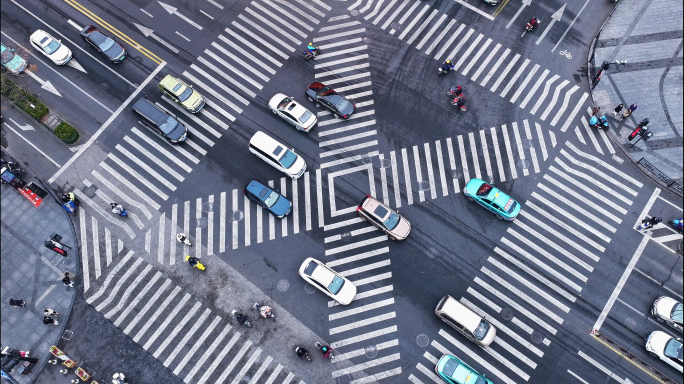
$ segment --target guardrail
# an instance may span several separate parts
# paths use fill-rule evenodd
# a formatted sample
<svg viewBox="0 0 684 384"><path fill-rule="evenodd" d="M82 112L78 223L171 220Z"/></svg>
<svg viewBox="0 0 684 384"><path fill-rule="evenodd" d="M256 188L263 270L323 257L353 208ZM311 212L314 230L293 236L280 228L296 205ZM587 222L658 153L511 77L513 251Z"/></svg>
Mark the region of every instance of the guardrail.
<svg viewBox="0 0 684 384"><path fill-rule="evenodd" d="M644 158L642 157L637 163L652 174L658 179L665 184L668 189L671 189L681 195L683 194L683 188L682 184L678 183L662 172L656 167Z"/></svg>

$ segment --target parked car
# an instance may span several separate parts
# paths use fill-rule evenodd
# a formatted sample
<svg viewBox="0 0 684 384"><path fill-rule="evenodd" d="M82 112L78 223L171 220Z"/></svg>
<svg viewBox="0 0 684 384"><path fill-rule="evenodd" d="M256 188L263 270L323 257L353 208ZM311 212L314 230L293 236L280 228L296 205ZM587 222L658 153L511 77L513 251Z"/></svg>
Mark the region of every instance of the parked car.
<svg viewBox="0 0 684 384"><path fill-rule="evenodd" d="M314 82L307 87L306 94L309 100L316 103L317 106L322 105L330 110L336 117L346 119L352 115L355 109L355 105L347 100L345 97L339 94L330 87L318 82Z"/></svg>
<svg viewBox="0 0 684 384"><path fill-rule="evenodd" d="M651 309L651 314L660 322L664 322L681 332L682 332L683 312L683 308L682 304L674 299L664 296L657 298L654 302Z"/></svg>
<svg viewBox="0 0 684 384"><path fill-rule="evenodd" d="M245 188L243 191L246 197L263 207L275 216L279 218L282 218L288 215L292 209L292 202L278 192L267 186L254 178Z"/></svg>
<svg viewBox="0 0 684 384"><path fill-rule="evenodd" d="M450 384L493 384L490 380L486 379L484 374L480 374L474 369L453 355L445 354L438 360L435 370L438 376Z"/></svg>
<svg viewBox="0 0 684 384"><path fill-rule="evenodd" d="M206 104L204 99L192 86L187 84L181 80L170 75L166 75L159 84L158 87L163 93L165 95L175 102L179 104L190 113L198 113Z"/></svg>
<svg viewBox="0 0 684 384"><path fill-rule="evenodd" d="M65 46L59 41L43 30L36 30L30 37L30 44L38 51L50 59L57 65L66 65L73 56L71 50Z"/></svg>
<svg viewBox="0 0 684 384"><path fill-rule="evenodd" d="M435 308L435 314L443 321L481 347L488 347L494 340L496 336L496 329L491 323L468 307L449 295L445 295L440 301Z"/></svg>
<svg viewBox="0 0 684 384"><path fill-rule="evenodd" d="M108 36L96 27L92 25L87 25L80 33L81 38L109 60L111 62L116 64L124 60L127 54L126 49L120 44Z"/></svg>
<svg viewBox="0 0 684 384"><path fill-rule="evenodd" d="M139 98L132 107L133 113L139 118L141 123L151 129L155 133L160 136L175 144L186 141L188 132L186 127L173 116L167 113L150 101L144 98Z"/></svg>
<svg viewBox="0 0 684 384"><path fill-rule="evenodd" d="M645 344L645 348L652 356L660 358L660 359L676 369L681 373L683 372L683 363L682 338L675 338L662 331L653 331L648 337Z"/></svg>
<svg viewBox="0 0 684 384"><path fill-rule="evenodd" d="M305 260L301 265L299 271L299 275L310 284L323 292L341 304L346 305L350 304L356 294L357 290L354 284L349 280L326 266L320 261L310 257Z"/></svg>
<svg viewBox="0 0 684 384"><path fill-rule="evenodd" d="M518 214L521 208L520 204L508 195L496 188L480 179L473 178L469 181L464 189L464 194L469 200L474 201L496 214L497 218L510 221L514 220Z"/></svg>
<svg viewBox="0 0 684 384"><path fill-rule="evenodd" d="M387 234L390 239L395 240L405 240L411 231L411 224L402 216L370 195L366 195L357 208L357 213L363 218Z"/></svg>
<svg viewBox="0 0 684 384"><path fill-rule="evenodd" d="M275 114L279 116L289 123L295 126L299 130L306 132L309 132L317 122L317 119L315 115L298 103L291 97L289 97L281 93L279 93L272 97L268 104L269 108L273 114Z"/></svg>
<svg viewBox="0 0 684 384"><path fill-rule="evenodd" d="M19 74L23 72L27 66L27 62L19 55L15 53L15 49L8 47L1 43L0 42L1 65L7 70L14 74Z"/></svg>
<svg viewBox="0 0 684 384"><path fill-rule="evenodd" d="M306 171L306 163L303 158L295 153L293 149L288 149L285 146L261 131L257 131L249 141L248 148L251 152L265 161L277 169L283 172L293 179L299 178Z"/></svg>

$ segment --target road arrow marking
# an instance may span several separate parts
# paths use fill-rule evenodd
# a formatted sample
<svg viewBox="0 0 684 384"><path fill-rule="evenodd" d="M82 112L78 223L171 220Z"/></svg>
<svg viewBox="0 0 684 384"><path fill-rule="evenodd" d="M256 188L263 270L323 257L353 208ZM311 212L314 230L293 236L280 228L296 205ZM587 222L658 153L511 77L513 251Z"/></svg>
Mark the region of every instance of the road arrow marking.
<svg viewBox="0 0 684 384"><path fill-rule="evenodd" d="M46 90L60 97L62 97L62 96L57 90L49 81L45 81L41 79L36 75L32 72L28 70L24 71L29 74L32 78L41 84L41 88Z"/></svg>
<svg viewBox="0 0 684 384"><path fill-rule="evenodd" d="M87 74L87 72L73 57L67 64L67 65L76 69L82 72Z"/></svg>
<svg viewBox="0 0 684 384"><path fill-rule="evenodd" d="M153 30L144 26L134 23L134 24L141 32L145 37L150 37L154 39L175 53L179 53L179 50L169 43L160 37L155 34Z"/></svg>
<svg viewBox="0 0 684 384"><path fill-rule="evenodd" d="M29 124L23 125L23 126L16 122L11 118L8 119L13 123L19 128L23 131L28 131L26 130L34 131L36 130Z"/></svg>
<svg viewBox="0 0 684 384"><path fill-rule="evenodd" d="M74 21L70 19L66 21L71 25L80 32L81 31L85 28L83 27L82 27L77 23Z"/></svg>
<svg viewBox="0 0 684 384"><path fill-rule="evenodd" d="M555 22L560 20L563 14L566 4L563 4L563 6L551 16L552 20L549 24L548 27L546 27L541 35L538 39L535 44L539 46L540 43L549 31Z"/></svg>
<svg viewBox="0 0 684 384"><path fill-rule="evenodd" d="M179 17L193 26L201 30L203 29L200 25L192 21L188 18L181 14L177 12L177 8L161 2L162 1L158 1L158 2L165 10L171 14L175 14Z"/></svg>
<svg viewBox="0 0 684 384"><path fill-rule="evenodd" d="M506 26L505 28L508 29L517 18L523 10L525 7L530 5L532 0L523 0L522 3L522 5Z"/></svg>

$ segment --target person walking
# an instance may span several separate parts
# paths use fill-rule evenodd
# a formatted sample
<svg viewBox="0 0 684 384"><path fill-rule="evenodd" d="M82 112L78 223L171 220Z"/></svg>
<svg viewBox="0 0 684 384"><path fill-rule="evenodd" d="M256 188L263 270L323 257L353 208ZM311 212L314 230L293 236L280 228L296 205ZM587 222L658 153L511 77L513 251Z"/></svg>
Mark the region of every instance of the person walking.
<svg viewBox="0 0 684 384"><path fill-rule="evenodd" d="M11 306L16 307L25 307L26 305L25 301L22 299L10 299L9 301Z"/></svg>
<svg viewBox="0 0 684 384"><path fill-rule="evenodd" d="M74 280L75 276L73 273L66 271L64 274L64 279L63 277L62 281L64 285L69 287L73 287Z"/></svg>
<svg viewBox="0 0 684 384"><path fill-rule="evenodd" d="M45 309L44 313L46 317L52 317L56 318L59 313L53 310L48 308L49 309Z"/></svg>
<svg viewBox="0 0 684 384"><path fill-rule="evenodd" d="M621 103L617 106L616 106L613 112L614 116L618 116L616 115L621 112L623 108L623 104Z"/></svg>
<svg viewBox="0 0 684 384"><path fill-rule="evenodd" d="M630 113L633 113L637 108L637 104L635 103L629 106Z"/></svg>
<svg viewBox="0 0 684 384"><path fill-rule="evenodd" d="M46 315L45 317L44 315L43 323L46 324L51 324L58 325L59 323L57 320L52 317Z"/></svg>

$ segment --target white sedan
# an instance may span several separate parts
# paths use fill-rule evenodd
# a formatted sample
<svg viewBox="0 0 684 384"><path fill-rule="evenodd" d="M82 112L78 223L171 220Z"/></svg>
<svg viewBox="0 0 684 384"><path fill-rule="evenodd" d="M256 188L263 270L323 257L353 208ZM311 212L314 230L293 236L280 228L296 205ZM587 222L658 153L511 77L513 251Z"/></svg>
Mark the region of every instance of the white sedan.
<svg viewBox="0 0 684 384"><path fill-rule="evenodd" d="M673 367L681 373L683 372L683 362L682 339L680 338L676 339L664 332L660 331L653 331L648 337L646 341L645 348L652 356L657 357L668 364Z"/></svg>
<svg viewBox="0 0 684 384"><path fill-rule="evenodd" d="M51 60L57 65L65 65L72 57L72 53L70 49L65 46L59 41L43 30L36 30L30 37L30 42L33 47Z"/></svg>
<svg viewBox="0 0 684 384"><path fill-rule="evenodd" d="M355 286L352 282L326 266L321 262L313 258L307 258L302 264L299 271L301 277L310 284L322 291L342 305L346 305L350 304L356 294L357 290Z"/></svg>
<svg viewBox="0 0 684 384"><path fill-rule="evenodd" d="M281 93L277 93L269 102L269 108L271 112L279 116L294 126L299 130L306 132L309 132L317 122L316 116L300 104L295 102L293 98Z"/></svg>

